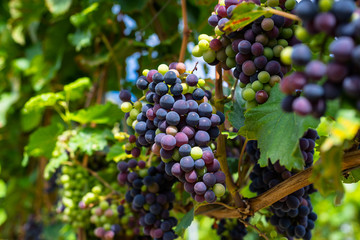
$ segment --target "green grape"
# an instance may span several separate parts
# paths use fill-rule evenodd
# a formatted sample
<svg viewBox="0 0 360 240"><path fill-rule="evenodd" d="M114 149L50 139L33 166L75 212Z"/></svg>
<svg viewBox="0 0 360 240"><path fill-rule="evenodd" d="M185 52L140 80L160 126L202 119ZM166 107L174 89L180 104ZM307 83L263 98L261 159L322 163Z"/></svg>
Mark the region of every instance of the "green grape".
<svg viewBox="0 0 360 240"><path fill-rule="evenodd" d="M255 107L259 104L254 100L253 101L249 101L245 103L245 107L246 109L250 109Z"/></svg>
<svg viewBox="0 0 360 240"><path fill-rule="evenodd" d="M291 65L292 62L291 57L293 48L291 47L287 47L285 48L284 48L280 55L280 59L282 63L287 65Z"/></svg>
<svg viewBox="0 0 360 240"><path fill-rule="evenodd" d="M221 183L216 183L213 188L213 190L216 196L219 197L223 196L225 193L225 189L224 185L220 184Z"/></svg>
<svg viewBox="0 0 360 240"><path fill-rule="evenodd" d="M195 57L202 57L203 53L200 48L199 45L195 45L193 49L192 50L192 55Z"/></svg>
<svg viewBox="0 0 360 240"><path fill-rule="evenodd" d="M221 31L217 25L214 30L216 35L219 36L223 35L225 33Z"/></svg>
<svg viewBox="0 0 360 240"><path fill-rule="evenodd" d="M268 60L269 61L273 58L274 54L272 49L268 47L265 47L264 50L264 55Z"/></svg>
<svg viewBox="0 0 360 240"><path fill-rule="evenodd" d="M189 92L189 86L185 83L181 83L183 90L183 92L181 93L185 94Z"/></svg>
<svg viewBox="0 0 360 240"><path fill-rule="evenodd" d="M236 62L234 58L228 57L226 60L226 65L230 68L234 68L236 66Z"/></svg>
<svg viewBox="0 0 360 240"><path fill-rule="evenodd" d="M200 159L202 157L203 153L202 149L199 147L194 147L191 149L191 153L190 153L192 158L195 160Z"/></svg>
<svg viewBox="0 0 360 240"><path fill-rule="evenodd" d="M206 61L207 63L211 63L215 61L216 57L216 53L210 49L211 50L209 50L205 52L204 51L203 57L205 62Z"/></svg>
<svg viewBox="0 0 360 240"><path fill-rule="evenodd" d="M169 67L165 64L160 64L158 67L158 72L164 75L165 73L169 71Z"/></svg>
<svg viewBox="0 0 360 240"><path fill-rule="evenodd" d="M279 39L278 41L278 45L280 45L284 47L284 48L288 46L288 41L284 39Z"/></svg>
<svg viewBox="0 0 360 240"><path fill-rule="evenodd" d="M258 81L254 81L252 84L252 89L256 92L263 89L263 84L261 82L257 80Z"/></svg>
<svg viewBox="0 0 360 240"><path fill-rule="evenodd" d="M246 86L247 85L241 82L239 84L240 88L245 88Z"/></svg>
<svg viewBox="0 0 360 240"><path fill-rule="evenodd" d="M269 94L272 88L269 84L265 84L263 88L268 94Z"/></svg>
<svg viewBox="0 0 360 240"><path fill-rule="evenodd" d="M293 10L296 5L296 0L286 0L285 4L285 8L288 10Z"/></svg>
<svg viewBox="0 0 360 240"><path fill-rule="evenodd" d="M227 57L225 50L226 49L222 49L216 52L216 59L217 59L222 62L226 61Z"/></svg>
<svg viewBox="0 0 360 240"><path fill-rule="evenodd" d="M278 44L278 43L277 39L273 38L275 39L270 39L268 43L268 47L272 48Z"/></svg>
<svg viewBox="0 0 360 240"><path fill-rule="evenodd" d="M140 101L136 101L134 104L134 108L140 111L142 107L142 103Z"/></svg>
<svg viewBox="0 0 360 240"><path fill-rule="evenodd" d="M135 127L138 122L136 119L135 121L133 121L131 126L132 126L133 129L135 129Z"/></svg>
<svg viewBox="0 0 360 240"><path fill-rule="evenodd" d="M269 73L265 71L261 71L258 75L258 80L262 83L266 83L270 81L270 77L271 77Z"/></svg>
<svg viewBox="0 0 360 240"><path fill-rule="evenodd" d="M333 4L333 0L320 0L319 3L319 5L320 11L325 12L327 12L331 10Z"/></svg>
<svg viewBox="0 0 360 240"><path fill-rule="evenodd" d="M102 190L101 186L97 185L98 186L94 186L91 191L95 194L100 194Z"/></svg>
<svg viewBox="0 0 360 240"><path fill-rule="evenodd" d="M245 88L242 92L242 96L244 100L249 101L251 101L255 99L255 91L253 89L249 88Z"/></svg>
<svg viewBox="0 0 360 240"><path fill-rule="evenodd" d="M293 35L293 30L290 28L283 28L280 35L284 38L287 39L291 38Z"/></svg>
<svg viewBox="0 0 360 240"><path fill-rule="evenodd" d="M206 172L207 174L207 172L206 168L204 168L196 170L197 175L200 177L202 177Z"/></svg>
<svg viewBox="0 0 360 240"><path fill-rule="evenodd" d="M134 120L135 119L133 119L129 117L129 118L126 119L126 123L128 126L132 126L132 124Z"/></svg>
<svg viewBox="0 0 360 240"><path fill-rule="evenodd" d="M136 109L132 109L130 112L130 116L129 114L130 118L131 118L135 120L140 112Z"/></svg>
<svg viewBox="0 0 360 240"><path fill-rule="evenodd" d="M61 183L66 183L70 181L70 176L68 175L62 175L60 178Z"/></svg>
<svg viewBox="0 0 360 240"><path fill-rule="evenodd" d="M200 34L198 37L198 41L204 40L208 40L208 37L210 37L206 34Z"/></svg>
<svg viewBox="0 0 360 240"><path fill-rule="evenodd" d="M279 5L279 0L267 0L267 5L270 7L275 7Z"/></svg>
<svg viewBox="0 0 360 240"><path fill-rule="evenodd" d="M144 69L142 72L143 77L144 76L148 76L147 75L150 70L148 69Z"/></svg>
<svg viewBox="0 0 360 240"><path fill-rule="evenodd" d="M204 40L200 40L198 44L199 47L201 51L207 51L209 48L209 42L207 40L203 39Z"/></svg>
<svg viewBox="0 0 360 240"><path fill-rule="evenodd" d="M296 28L295 33L296 38L303 42L308 42L310 38L310 36L306 29L300 26Z"/></svg>
<svg viewBox="0 0 360 240"><path fill-rule="evenodd" d="M133 108L132 104L129 102L123 102L121 105L121 110L126 113L131 111Z"/></svg>
<svg viewBox="0 0 360 240"><path fill-rule="evenodd" d="M199 79L198 82L199 87L204 87L205 85L205 80L203 79Z"/></svg>
<svg viewBox="0 0 360 240"><path fill-rule="evenodd" d="M281 79L280 76L276 75L272 75L274 76L271 76L269 83L269 84L272 88L276 83L280 83Z"/></svg>
<svg viewBox="0 0 360 240"><path fill-rule="evenodd" d="M232 46L231 44L229 45L225 48L225 52L228 57L235 57L236 53L233 51Z"/></svg>
<svg viewBox="0 0 360 240"><path fill-rule="evenodd" d="M284 47L280 45L276 45L273 49L274 56L276 57L280 57L280 55L282 51L284 48Z"/></svg>

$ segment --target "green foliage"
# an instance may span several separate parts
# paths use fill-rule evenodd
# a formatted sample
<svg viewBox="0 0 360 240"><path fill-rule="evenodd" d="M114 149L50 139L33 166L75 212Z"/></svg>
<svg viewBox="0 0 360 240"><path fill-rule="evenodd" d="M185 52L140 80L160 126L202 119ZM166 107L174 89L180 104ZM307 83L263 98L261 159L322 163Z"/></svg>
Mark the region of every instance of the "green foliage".
<svg viewBox="0 0 360 240"><path fill-rule="evenodd" d="M69 10L72 3L72 0L46 0L46 5L48 9L52 14L57 15L61 15L65 13Z"/></svg>
<svg viewBox="0 0 360 240"><path fill-rule="evenodd" d="M234 9L232 13L233 15L231 19L226 23L225 28L224 26L225 31L231 32L235 31L240 28L242 28L246 26L260 17L266 13L266 10L262 7L250 2L244 2L240 4Z"/></svg>
<svg viewBox="0 0 360 240"><path fill-rule="evenodd" d="M84 97L84 92L90 88L91 87L91 83L89 78L85 77L84 78L80 78L73 82L64 86L64 90L66 98L70 100L76 100L80 99Z"/></svg>
<svg viewBox="0 0 360 240"><path fill-rule="evenodd" d="M311 117L301 117L293 113L284 113L281 109L281 102L283 95L280 91L279 86L275 85L270 94L268 101L264 104L249 110L245 113L245 126L240 129L240 134L247 137L249 139L254 139L258 140L258 146L261 150L261 157L259 160L260 166L266 166L268 162L268 157L274 163L279 160L281 165L285 166L289 169L303 169L303 159L299 147L299 140L308 128L316 128L319 121Z"/></svg>
<svg viewBox="0 0 360 240"><path fill-rule="evenodd" d="M97 105L90 107L86 109L82 109L78 111L71 114L70 119L74 121L78 122L82 124L94 123L99 124L106 124L111 126L115 123L119 121L124 118L124 113L120 110L118 106L112 103L109 102L104 105Z"/></svg>
<svg viewBox="0 0 360 240"><path fill-rule="evenodd" d="M188 212L186 213L176 227L175 232L177 234L180 236L182 236L187 228L190 226L194 218L194 208L193 208Z"/></svg>
<svg viewBox="0 0 360 240"><path fill-rule="evenodd" d="M244 126L245 117L244 116L245 109L244 106L245 102L241 96L241 88L237 86L235 90L234 97L233 105L231 108L229 113L228 114L228 118L233 127L234 127L237 129L239 129Z"/></svg>
<svg viewBox="0 0 360 240"><path fill-rule="evenodd" d="M129 155L125 153L125 151L123 147L125 143L122 143L118 142L112 146L109 150L108 154L106 156L106 160L108 161L112 160L117 161L126 159Z"/></svg>
<svg viewBox="0 0 360 240"><path fill-rule="evenodd" d="M49 158L50 158L55 147L57 141L57 137L60 135L64 128L60 123L55 122L48 126L39 128L30 135L29 142L27 146L26 147L26 152L29 156L38 157L43 156Z"/></svg>
<svg viewBox="0 0 360 240"><path fill-rule="evenodd" d="M85 129L80 129L76 134L76 135L71 138L69 142L69 146L74 152L78 150L79 150L89 155L91 155L96 151L100 151L104 149L107 145L107 139L112 139L113 137L111 132L107 129L101 130L103 129L83 128Z"/></svg>

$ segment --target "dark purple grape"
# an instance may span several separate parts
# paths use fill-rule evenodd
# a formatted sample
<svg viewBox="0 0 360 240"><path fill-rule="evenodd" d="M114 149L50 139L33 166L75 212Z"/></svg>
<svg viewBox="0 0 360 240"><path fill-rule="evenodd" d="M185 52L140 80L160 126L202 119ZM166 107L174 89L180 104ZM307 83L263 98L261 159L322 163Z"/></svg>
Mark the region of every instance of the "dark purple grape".
<svg viewBox="0 0 360 240"><path fill-rule="evenodd" d="M182 158L181 158L180 162L180 166L183 171L185 172L189 172L193 170L194 168L194 163L195 165L193 158L189 156L187 156Z"/></svg>
<svg viewBox="0 0 360 240"><path fill-rule="evenodd" d="M245 55L250 53L251 51L251 43L247 40L241 40L243 41L239 42L238 47L239 53L243 54Z"/></svg>
<svg viewBox="0 0 360 240"><path fill-rule="evenodd" d="M170 111L166 116L166 122L171 126L176 126L180 121L180 117L178 113L173 111Z"/></svg>
<svg viewBox="0 0 360 240"><path fill-rule="evenodd" d="M214 174L212 173L205 173L203 177L203 181L205 184L206 185L209 187L210 187L214 186L216 182L216 178Z"/></svg>
<svg viewBox="0 0 360 240"><path fill-rule="evenodd" d="M266 91L262 90L261 90L257 92L256 93L255 98L257 103L258 102L260 104L265 103L268 99L269 97Z"/></svg>
<svg viewBox="0 0 360 240"><path fill-rule="evenodd" d="M318 8L316 4L309 0L302 0L304 1L300 1L296 6L294 10L296 15L300 17L301 19L305 21L309 21L313 19L317 14Z"/></svg>
<svg viewBox="0 0 360 240"><path fill-rule="evenodd" d="M203 102L205 103L201 103L198 107L198 113L200 117L211 117L212 113L212 107L209 103Z"/></svg>
<svg viewBox="0 0 360 240"><path fill-rule="evenodd" d="M181 95L183 91L183 85L182 87L181 83L175 83L172 87L171 85L170 91L173 95L177 97L177 96L181 96Z"/></svg>
<svg viewBox="0 0 360 240"><path fill-rule="evenodd" d="M202 182L197 182L194 186L194 190L196 194L201 195L202 195L206 192L207 188L205 184Z"/></svg>
<svg viewBox="0 0 360 240"><path fill-rule="evenodd" d="M188 113L188 114L186 118L186 123L190 126L194 127L198 125L200 117L199 116L196 112L192 112Z"/></svg>
<svg viewBox="0 0 360 240"><path fill-rule="evenodd" d="M303 89L304 96L309 100L312 101L316 101L323 97L324 95L324 89L320 86L316 84L307 84Z"/></svg>
<svg viewBox="0 0 360 240"><path fill-rule="evenodd" d="M207 130L211 127L211 120L209 118L205 117L201 117L199 120L198 129L206 131Z"/></svg>
<svg viewBox="0 0 360 240"><path fill-rule="evenodd" d="M130 91L126 90L121 90L119 94L119 97L121 101L126 102L130 102L131 98L131 94Z"/></svg>
<svg viewBox="0 0 360 240"><path fill-rule="evenodd" d="M291 56L293 63L297 65L303 66L310 62L312 55L310 50L306 45L302 44L298 44L293 47L293 50ZM309 0L304 0L306 1L300 1L303 2L309 2ZM312 4L311 1L310 3Z"/></svg>
<svg viewBox="0 0 360 240"><path fill-rule="evenodd" d="M210 141L210 135L205 131L200 130L197 132L196 133L194 138L197 145L203 147L201 146L206 146Z"/></svg>
<svg viewBox="0 0 360 240"><path fill-rule="evenodd" d="M242 66L242 72L248 76L252 76L256 71L256 67L253 61L249 60L248 60L244 62Z"/></svg>
<svg viewBox="0 0 360 240"><path fill-rule="evenodd" d="M201 88L196 88L192 94L193 99L198 101L203 99L205 95L204 89L203 91Z"/></svg>
<svg viewBox="0 0 360 240"><path fill-rule="evenodd" d="M340 37L331 43L329 47L330 53L332 53L334 56L335 60L341 62L345 62L351 59L352 52L354 51L355 45L354 41L352 38L348 37Z"/></svg>
<svg viewBox="0 0 360 240"><path fill-rule="evenodd" d="M353 12L355 11L356 7L356 5L354 1L348 0L342 0L340 1L334 2L331 10L334 15L339 22L346 22L350 20Z"/></svg>
<svg viewBox="0 0 360 240"><path fill-rule="evenodd" d="M319 80L324 76L325 76L327 69L326 65L320 61L316 60L315 60L313 61L312 61L306 65L305 72L308 77L313 80Z"/></svg>
<svg viewBox="0 0 360 240"><path fill-rule="evenodd" d="M199 159L195 161L195 169L200 169L204 168L205 164L205 163L203 159Z"/></svg>
<svg viewBox="0 0 360 240"><path fill-rule="evenodd" d="M220 51L218 50L222 49L222 44L220 40L215 38L211 40L209 45L212 50L215 51ZM191 85L187 82L189 81L186 82L191 86L196 86L197 82L196 83L195 85ZM188 76L192 75L194 74L191 74ZM197 80L197 77L196 78Z"/></svg>
<svg viewBox="0 0 360 240"><path fill-rule="evenodd" d="M166 94L166 92L167 94L169 89L167 85L168 84L166 84L162 82L161 82L157 84L155 88L156 95L157 93L160 96L162 96Z"/></svg>
<svg viewBox="0 0 360 240"><path fill-rule="evenodd" d="M176 140L174 136L170 135L166 135L161 138L161 145L164 150L171 150L175 148L176 144Z"/></svg>
<svg viewBox="0 0 360 240"><path fill-rule="evenodd" d="M272 60L268 62L265 67L265 71L267 71L270 75L274 75L279 73L281 69L280 63L278 61Z"/></svg>
<svg viewBox="0 0 360 240"><path fill-rule="evenodd" d="M176 73L173 71L169 71L165 73L164 78L165 83L169 85L174 85L176 83L177 77Z"/></svg>
<svg viewBox="0 0 360 240"><path fill-rule="evenodd" d="M264 48L262 44L260 43L254 43L253 45L252 43L251 50L252 55L256 56L257 57L263 55L264 51Z"/></svg>
<svg viewBox="0 0 360 240"><path fill-rule="evenodd" d="M346 95L353 98L359 98L360 94L360 76L356 75L351 75L353 76L346 77L343 83L343 88Z"/></svg>
<svg viewBox="0 0 360 240"><path fill-rule="evenodd" d="M208 22L210 26L215 27L217 26L219 19L217 15L215 14L211 15L208 19Z"/></svg>
<svg viewBox="0 0 360 240"><path fill-rule="evenodd" d="M145 122L138 122L135 126L135 130L138 134L142 135L146 133L147 129L146 124Z"/></svg>
<svg viewBox="0 0 360 240"><path fill-rule="evenodd" d="M198 103L194 100L187 100L187 101L189 108L189 112L197 112L198 108Z"/></svg>
<svg viewBox="0 0 360 240"><path fill-rule="evenodd" d="M165 109L169 109L168 110L172 108L175 101L173 97L170 95L167 94L163 96L160 99L160 106Z"/></svg>
<svg viewBox="0 0 360 240"><path fill-rule="evenodd" d="M137 88L141 90L145 90L147 89L149 84L145 76L141 76L137 79L136 84Z"/></svg>
<svg viewBox="0 0 360 240"><path fill-rule="evenodd" d="M326 73L329 80L330 81L334 83L339 83L343 81L344 79L348 74L348 70L347 66L336 62L332 62L327 65L327 71Z"/></svg>
<svg viewBox="0 0 360 240"><path fill-rule="evenodd" d="M265 68L266 65L268 61L266 57L264 56L258 56L260 57L256 57L254 60L254 63L256 67L256 68L261 69Z"/></svg>
<svg viewBox="0 0 360 240"><path fill-rule="evenodd" d="M334 15L328 12L323 12L325 13L321 13L316 16L314 22L314 27L320 32L324 32L328 34L330 34L333 32L336 25L336 19Z"/></svg>
<svg viewBox="0 0 360 240"><path fill-rule="evenodd" d="M207 190L204 195L205 200L209 203L215 202L216 201L216 197L215 193L211 190Z"/></svg>
<svg viewBox="0 0 360 240"><path fill-rule="evenodd" d="M189 74L186 78L186 83L190 86L196 86L198 82L198 77L194 74ZM217 38L216 40L218 40L220 42Z"/></svg>

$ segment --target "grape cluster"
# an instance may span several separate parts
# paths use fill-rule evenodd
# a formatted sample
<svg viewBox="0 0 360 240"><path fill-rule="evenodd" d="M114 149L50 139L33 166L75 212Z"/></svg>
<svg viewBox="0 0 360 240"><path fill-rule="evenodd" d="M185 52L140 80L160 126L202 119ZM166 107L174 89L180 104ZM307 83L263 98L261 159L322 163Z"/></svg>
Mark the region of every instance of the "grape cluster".
<svg viewBox="0 0 360 240"><path fill-rule="evenodd" d="M271 206L270 209L273 214L270 219L270 223L275 226L278 232L290 238L296 238L311 239L311 231L314 227L314 222L318 216L313 211L309 195L310 194L316 191L312 185L309 185L283 198ZM295 172L289 171L277 161L273 165L270 161L268 167L261 167L257 164L250 175L252 182L250 186L250 190L260 195L295 174ZM315 141L318 137L316 130L309 129L299 141L300 148L303 154L305 162L305 167L309 167L312 165L315 143ZM256 158L260 156L259 149L257 149L256 142L251 142L247 149L249 154ZM256 155L253 155L256 151Z"/></svg>
<svg viewBox="0 0 360 240"><path fill-rule="evenodd" d="M215 13L209 17L208 21L211 26L215 27L215 32L218 38L214 38L201 33L199 37L199 43L194 48L192 52L195 57L203 57L205 61L211 65L221 64L222 68L227 70L234 68L233 73L234 77L240 80L240 87L243 88L242 96L247 102L247 108L251 108L267 101L271 88L282 79L283 75L290 71L290 66L281 63L280 58L281 53L286 46L291 46L299 42L294 35L295 26L292 20L276 15L267 14L259 18L249 25L240 30L233 32L227 34L223 28L226 22L228 22L232 15L232 10L243 1L226 1L215 6ZM267 6L290 11L295 7L297 1L291 0L283 1L269 0L263 3ZM254 1L255 3L260 5L260 1Z"/></svg>
<svg viewBox="0 0 360 240"><path fill-rule="evenodd" d="M120 161L118 164L118 168L120 172L118 176L118 180L121 185L127 184L129 188L125 196L126 201L131 205L132 210L140 214L139 223L143 227L145 235L150 236L155 239L171 240L177 237L172 228L177 225L177 221L175 217L170 217L169 211L172 209L175 196L171 191L171 189L176 180L165 173L165 165L162 161L155 167L153 166L146 169L141 166L141 161L137 162L134 158L128 161Z"/></svg>
<svg viewBox="0 0 360 240"><path fill-rule="evenodd" d="M296 14L304 21L304 27L300 27L296 32L296 35L305 42L309 42L309 47L303 44L296 45L291 49L283 53L283 57L284 61L291 62L302 69L284 78L281 84L282 91L288 95L283 101L282 106L284 110L289 112L293 111L300 115L307 115L311 114L316 117L324 115L326 111L326 101L335 99L341 97L360 111L360 20L360 18L351 18L356 9L354 1L346 0L334 1L322 0L313 2L308 0L300 2L295 10ZM314 50L327 54L331 54L330 57L314 60L312 50ZM316 39L322 39L322 43L316 44ZM308 41L314 37L314 41ZM324 51L329 48L329 52ZM330 58L330 62L326 61Z"/></svg>
<svg viewBox="0 0 360 240"><path fill-rule="evenodd" d="M120 225L120 218L124 216L123 206L121 205L117 206L115 203L110 205L108 201L104 200L97 205L91 208L91 213L90 222L95 224L96 228L94 230L94 235L99 238L103 238L109 240L114 239L115 235L120 233L123 230Z"/></svg>
<svg viewBox="0 0 360 240"><path fill-rule="evenodd" d="M209 146L211 142L217 138L220 133L218 126L224 122L225 116L220 112L216 112L209 102L212 96L211 92L203 89L204 81L193 74L185 73L186 69L183 63L172 63L169 67L161 64L158 69L144 71L144 75L137 80L136 85L139 89L145 91L146 104L142 105L141 112L137 112L136 120L132 124L137 134L129 137L129 144L136 144L137 148L146 147L151 148L152 153L160 157L166 165L166 173L175 177L185 184L184 188L199 202L205 201L214 202L217 197L221 197L225 192L224 180L226 176L220 170L220 164L214 157L212 150ZM129 107L127 111L133 106L128 101Z"/></svg>
<svg viewBox="0 0 360 240"><path fill-rule="evenodd" d="M218 224L212 226L217 230L217 234L219 235L221 240L230 240L234 239L241 240L246 236L247 232L245 225L236 219L221 219Z"/></svg>
<svg viewBox="0 0 360 240"><path fill-rule="evenodd" d="M61 216L63 221L68 222L75 228L85 228L89 223L90 213L88 209L84 209L83 205L81 201L83 196L83 192L87 185L87 180L89 176L86 170L80 166L75 165L71 166L64 165L62 168L62 172L59 180L63 187L64 188L60 191L61 199L61 205L58 210L62 213Z"/></svg>

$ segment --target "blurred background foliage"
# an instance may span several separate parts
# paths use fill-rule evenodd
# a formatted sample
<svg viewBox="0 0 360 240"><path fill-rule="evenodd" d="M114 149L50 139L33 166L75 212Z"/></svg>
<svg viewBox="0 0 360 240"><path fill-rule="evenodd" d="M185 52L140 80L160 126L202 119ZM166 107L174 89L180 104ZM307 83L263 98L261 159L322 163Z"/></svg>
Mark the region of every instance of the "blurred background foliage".
<svg viewBox="0 0 360 240"><path fill-rule="evenodd" d="M65 85L81 77L88 77L91 81L92 96L85 95L73 107L77 109L104 101L102 92L107 92L108 99L120 89L128 89L138 93L134 85L141 69L155 67L162 63L177 61L182 39L182 21L180 1L174 0L54 0L11 0L0 2L0 226L0 238L11 239L23 239L27 220L32 217L43 222L43 239L75 239L74 233L53 218L51 199L56 199L55 195L46 193L46 181L42 178L47 158L24 158L23 150L28 141L30 135L36 127L50 125L51 111L46 110L44 116L40 114L23 115L20 110L30 98L42 93L61 91ZM314 205L319 217L313 239L360 239L360 186L355 184L350 186L342 205L335 207L331 197L324 199L317 193L314 197ZM187 0L188 23L191 30L189 42L193 42L200 33L213 34L206 20L213 10L216 0ZM214 230L210 230L213 220L199 216L191 228L196 232L199 239L216 239ZM257 234L253 233L247 239L258 239ZM191 59L189 50L186 54L186 59ZM195 239L191 234L187 234L187 239Z"/></svg>

